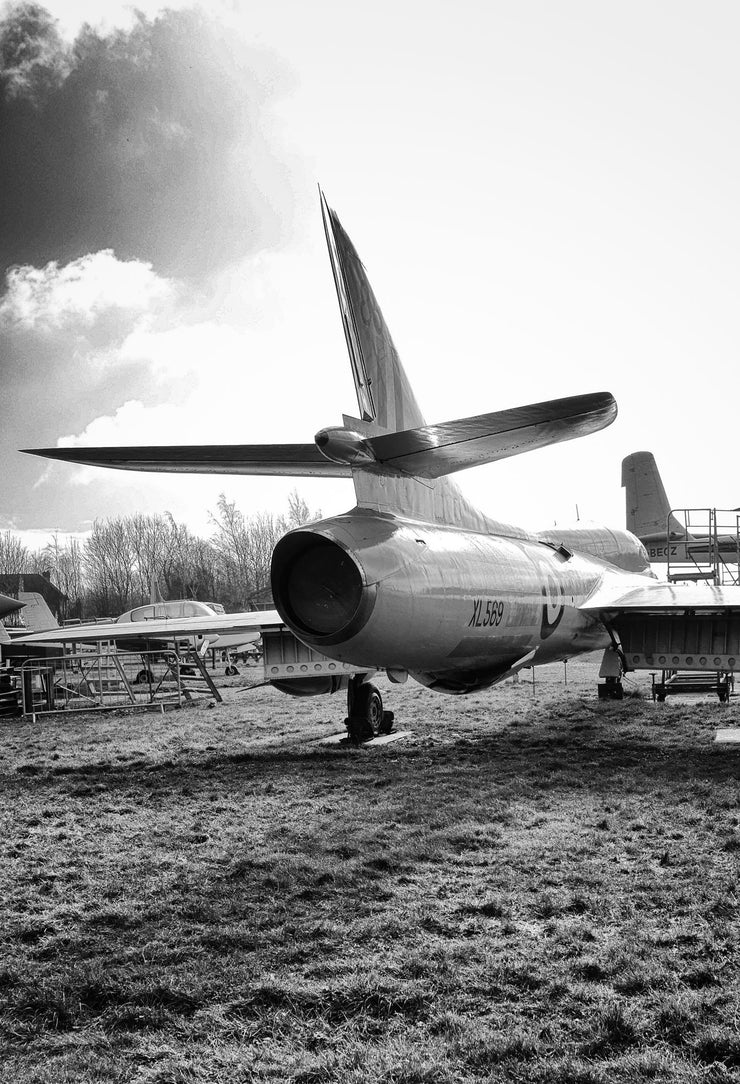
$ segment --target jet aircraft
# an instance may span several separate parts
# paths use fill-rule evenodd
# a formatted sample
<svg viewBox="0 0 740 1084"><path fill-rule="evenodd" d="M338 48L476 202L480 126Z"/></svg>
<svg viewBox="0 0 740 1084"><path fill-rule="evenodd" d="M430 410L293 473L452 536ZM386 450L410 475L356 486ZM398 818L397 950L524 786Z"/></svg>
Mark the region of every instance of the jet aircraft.
<svg viewBox="0 0 740 1084"><path fill-rule="evenodd" d="M151 602L127 611L116 618L115 624L122 626L121 632L116 634L115 640L130 650L141 650L154 649L155 643L147 631L152 621L181 622L203 617L212 619L213 615L226 615L222 604L186 599ZM179 632L175 638L179 641L186 641L194 648L203 650L205 641L206 649L213 647L226 654L227 665L226 674L238 673L229 656L239 649L254 645L260 636L260 628L253 628L248 631L198 633L189 636ZM131 633L131 626L135 624L141 626L144 622L144 633ZM252 646L249 653L254 653L256 649ZM170 642L173 634L163 642Z"/></svg>
<svg viewBox="0 0 740 1084"><path fill-rule="evenodd" d="M642 541L646 548L651 562L694 565L698 568L708 564L721 554L727 555L737 564L740 559L740 540L736 529L733 534L716 530L710 531L684 523L676 516L671 506L653 454L648 451L639 451L626 456L622 462L622 485L625 489L626 509L626 527ZM710 521L710 509L695 510L704 514L706 520ZM709 521L701 527L708 527Z"/></svg>
<svg viewBox="0 0 740 1084"><path fill-rule="evenodd" d="M359 668L353 677L308 675L285 691L317 695L347 688L349 735L362 739L388 724L379 692L368 679L382 669L394 683L410 677L435 690L464 694L490 686L525 668L606 647L610 663L601 669L615 696L621 695L620 673L630 665L619 640L619 621L637 616L654 629L658 615L685 622L688 602L694 621L740 610L740 589L694 588L691 597L653 577L644 545L631 532L584 526L533 533L486 516L464 497L450 476L457 471L600 430L614 420L618 407L609 392L595 392L429 425L424 420L359 256L322 192L320 205L358 403L358 417L344 416L342 425L320 429L311 444L46 449L32 453L74 463L134 470L352 477L357 502L349 512L291 530L275 545L270 578L278 614L300 642L332 660ZM740 656L740 621L726 647Z"/></svg>

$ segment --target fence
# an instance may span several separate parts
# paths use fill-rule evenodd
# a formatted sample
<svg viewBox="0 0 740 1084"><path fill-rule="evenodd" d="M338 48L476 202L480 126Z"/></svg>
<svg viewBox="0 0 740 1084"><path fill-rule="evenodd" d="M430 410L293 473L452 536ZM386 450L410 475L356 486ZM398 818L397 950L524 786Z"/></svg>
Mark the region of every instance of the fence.
<svg viewBox="0 0 740 1084"><path fill-rule="evenodd" d="M191 661L181 659L175 651L121 652L112 647L107 650L75 653L52 658L26 659L19 668L22 710L24 714L35 715L64 710L96 710L122 707L181 706L184 697L191 699L183 681L184 662L191 667Z"/></svg>

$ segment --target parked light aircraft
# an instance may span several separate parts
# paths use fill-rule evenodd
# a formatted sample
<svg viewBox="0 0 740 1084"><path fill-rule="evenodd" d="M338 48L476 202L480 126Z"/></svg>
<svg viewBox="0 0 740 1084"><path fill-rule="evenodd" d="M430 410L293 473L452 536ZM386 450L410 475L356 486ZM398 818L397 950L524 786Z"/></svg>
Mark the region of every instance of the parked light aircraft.
<svg viewBox="0 0 740 1084"><path fill-rule="evenodd" d="M731 554L737 562L740 553L738 532L730 533L715 530L711 533L684 523L676 516L667 496L653 453L646 450L629 454L622 462L622 485L625 489L626 507L626 527L640 539L646 547L650 561L654 563L690 563L701 565L710 562L714 554ZM702 509L706 519L710 521L710 509ZM717 526L716 517L713 526Z"/></svg>
<svg viewBox="0 0 740 1084"><path fill-rule="evenodd" d="M352 477L357 503L349 512L294 529L276 543L270 576L278 614L299 640L333 660L362 669L354 677L307 676L288 691L319 695L347 685L349 733L358 738L382 727L385 717L379 692L366 678L383 668L393 682L411 676L429 688L463 694L489 686L530 665L560 660L612 644L623 669L628 663L619 650L617 619L637 614L653 622L658 615L684 615L689 601L694 616L740 611L740 589L692 588L690 600L678 587L656 581L644 547L631 532L586 526L533 533L486 516L466 500L449 476L457 471L600 430L616 418L616 402L608 392L596 392L430 425L425 423L360 259L344 229L321 194L322 214L358 402L358 417L344 417L342 425L319 430L312 444L50 449L33 453L69 462L134 470L310 475ZM617 688L620 669L609 678Z"/></svg>
<svg viewBox="0 0 740 1084"><path fill-rule="evenodd" d="M153 621L181 622L194 619L225 615L224 607L220 604L186 599L151 602L125 612L115 619L115 624L123 626L121 632L114 638L130 650L141 650L154 649L155 643L148 631ZM248 631L198 633L188 636L181 633L176 634L176 640L188 642L195 649L214 648L227 654L227 674L238 673L229 658L229 653L256 643L260 636L260 628L255 628ZM130 625L146 623L145 633L141 634L130 633ZM170 637L163 642L169 642Z"/></svg>
<svg viewBox="0 0 740 1084"><path fill-rule="evenodd" d="M189 600L175 600L145 605L124 613L109 621L60 627L41 595L28 596L22 606L33 600L26 628L11 630L13 643L20 646L44 643L93 643L113 641L123 649L136 652L156 649L169 643L186 641L204 655L211 647L228 653L246 645L253 645L259 638L262 626L272 618L272 624L281 620L275 611L226 614L221 606ZM227 672L233 672L231 661L227 658Z"/></svg>

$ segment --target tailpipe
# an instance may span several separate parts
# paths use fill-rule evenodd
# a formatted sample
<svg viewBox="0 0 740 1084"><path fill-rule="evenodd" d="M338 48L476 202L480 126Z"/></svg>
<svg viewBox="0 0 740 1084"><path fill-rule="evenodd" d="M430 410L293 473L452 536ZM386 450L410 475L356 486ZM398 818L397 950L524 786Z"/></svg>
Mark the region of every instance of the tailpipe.
<svg viewBox="0 0 740 1084"><path fill-rule="evenodd" d="M277 610L284 621L302 641L320 646L343 642L355 635L366 623L374 605L375 587L367 584L360 565L346 548L332 539L317 533L299 530L289 533L278 542L273 553L271 569L272 592Z"/></svg>

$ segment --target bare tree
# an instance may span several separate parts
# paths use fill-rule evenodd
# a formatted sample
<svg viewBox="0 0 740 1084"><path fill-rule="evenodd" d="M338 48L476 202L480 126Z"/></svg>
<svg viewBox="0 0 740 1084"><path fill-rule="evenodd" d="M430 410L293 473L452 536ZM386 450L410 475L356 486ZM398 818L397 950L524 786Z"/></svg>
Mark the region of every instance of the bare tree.
<svg viewBox="0 0 740 1084"><path fill-rule="evenodd" d="M10 531L0 532L0 572L7 574L21 574L33 571L33 565L32 556L19 538Z"/></svg>
<svg viewBox="0 0 740 1084"><path fill-rule="evenodd" d="M174 559L173 544L177 535L177 526L171 516L149 515L138 514L128 518L126 522L130 538L130 543L134 559L134 592L137 603L149 598L153 589L158 586L161 591L161 581L165 581Z"/></svg>
<svg viewBox="0 0 740 1084"><path fill-rule="evenodd" d="M162 576L168 598L184 597L197 598L203 600L213 600L219 597L218 566L217 555L211 543L192 534L184 524L178 524L169 512L165 514L169 527L169 546L167 558L162 569Z"/></svg>
<svg viewBox="0 0 740 1084"><path fill-rule="evenodd" d="M288 500L288 514L287 525L289 530L303 525L308 522L320 519L322 514L321 510L317 510L312 513L305 499L295 489L291 491Z"/></svg>
<svg viewBox="0 0 740 1084"><path fill-rule="evenodd" d="M268 584L272 552L278 539L289 530L319 516L321 512L312 514L305 500L294 489L289 498L288 517L266 512L247 517L221 493L218 503L218 514L210 516L215 529L212 544L218 561L219 577L223 584L222 592L229 605L244 608L254 594Z"/></svg>
<svg viewBox="0 0 740 1084"><path fill-rule="evenodd" d="M126 610L132 605L133 597L135 555L125 517L103 521L95 520L91 534L85 543L83 560L88 580L90 599L96 609L105 614L114 614Z"/></svg>
<svg viewBox="0 0 740 1084"><path fill-rule="evenodd" d="M62 609L62 617L81 617L83 612L85 585L82 547L77 539L70 539L66 545L62 543L56 531L50 541L36 556L36 564L39 569L49 574L51 581L67 597Z"/></svg>
<svg viewBox="0 0 740 1084"><path fill-rule="evenodd" d="M272 551L278 539L289 530L320 516L320 512L312 513L296 489L289 496L287 516L264 512L247 517L221 493L217 514L210 516L215 530L211 539L199 538L167 512L162 515L138 515L94 521L93 530L83 545L73 539L64 545L57 532L42 550L31 553L11 531L0 532L0 572L19 574L37 571L49 572L53 583L68 597L65 616L115 615L148 599L154 582L167 598L187 597L221 601L230 609L241 609L248 605L251 597L268 583Z"/></svg>

